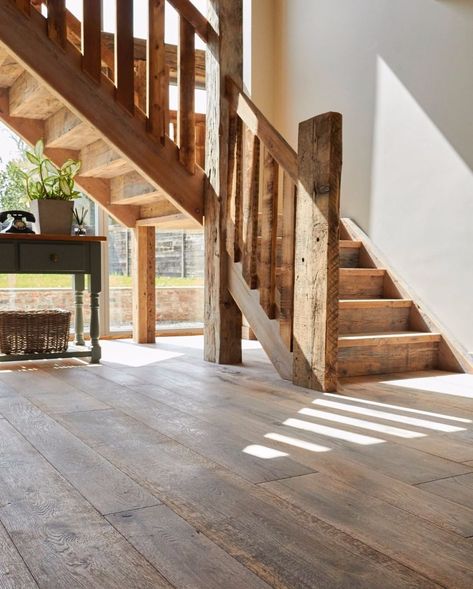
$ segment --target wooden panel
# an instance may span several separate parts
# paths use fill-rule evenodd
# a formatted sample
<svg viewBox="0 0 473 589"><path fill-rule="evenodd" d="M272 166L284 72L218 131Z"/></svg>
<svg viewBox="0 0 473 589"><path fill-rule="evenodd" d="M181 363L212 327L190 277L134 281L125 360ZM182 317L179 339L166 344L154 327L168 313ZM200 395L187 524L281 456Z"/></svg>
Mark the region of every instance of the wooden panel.
<svg viewBox="0 0 473 589"><path fill-rule="evenodd" d="M154 227L140 226L134 229L134 244L133 301L133 336L136 343L154 343L156 328L156 288L155 284L156 274L155 239L156 231Z"/></svg>
<svg viewBox="0 0 473 589"><path fill-rule="evenodd" d="M242 261L243 275L249 287L253 289L257 287L257 242L258 220L259 188L260 166L260 142L256 135L249 129L245 129L244 137L243 164L242 209Z"/></svg>
<svg viewBox="0 0 473 589"><path fill-rule="evenodd" d="M117 88L116 95L117 101L130 112L134 112L134 48L133 25L133 0L117 0L116 9L116 28L115 60L116 84Z"/></svg>
<svg viewBox="0 0 473 589"><path fill-rule="evenodd" d="M90 176L104 178L112 178L127 173L132 169L128 161L125 159L104 141L100 139L81 150L80 157L82 164L80 172L81 176Z"/></svg>
<svg viewBox="0 0 473 589"><path fill-rule="evenodd" d="M206 66L207 80L206 173L208 180L205 186L205 269L204 356L207 361L231 364L241 363L241 313L228 290L228 269L226 261L228 189L229 103L224 95L222 81L227 74L242 78L243 63L242 48L243 35L242 30L242 0L213 0L209 12L210 24L220 35L209 37Z"/></svg>
<svg viewBox="0 0 473 589"><path fill-rule="evenodd" d="M374 299L383 297L385 269L350 269L340 269L339 295L340 299Z"/></svg>
<svg viewBox="0 0 473 589"><path fill-rule="evenodd" d="M348 240L340 240L340 267L349 268L355 268L359 266L359 258L361 243Z"/></svg>
<svg viewBox="0 0 473 589"><path fill-rule="evenodd" d="M268 151L265 148L264 153L261 206L261 241L259 245L260 249L260 262L258 272L258 277L260 297L260 303L270 319L275 319L276 260L277 234L278 208L278 178L279 169L277 163Z"/></svg>
<svg viewBox="0 0 473 589"><path fill-rule="evenodd" d="M45 119L57 112L62 106L58 99L49 93L45 87L40 84L38 80L25 71L16 81L10 90L9 98L10 104L10 116L17 117L26 117L30 119Z"/></svg>
<svg viewBox="0 0 473 589"><path fill-rule="evenodd" d="M296 221L294 312L294 383L311 388L320 388L325 391L337 389L338 312L339 270L339 218L342 153L342 116L336 113L328 113L299 124L299 173Z"/></svg>
<svg viewBox="0 0 473 589"><path fill-rule="evenodd" d="M296 196L296 189L291 177L284 171L282 185L283 189L282 194L282 204L281 233L282 237L281 246L281 262L279 276L279 319L281 336L289 350L293 350L293 313L294 291L294 264L295 242L295 218Z"/></svg>
<svg viewBox="0 0 473 589"><path fill-rule="evenodd" d="M165 121L166 121L166 109L168 89L166 77L166 52L164 40L165 11L165 0L149 0L149 26L148 57L147 62L148 70L147 74L148 82L148 107L149 127L152 134L161 141L164 142L164 137L167 132Z"/></svg>
<svg viewBox="0 0 473 589"><path fill-rule="evenodd" d="M346 338L340 338L340 347L338 353L338 375L343 376L351 376L377 374L384 374L400 372L427 370L436 368L438 364L439 336L436 342L427 337L411 336L412 342L407 337L396 342L385 341L380 337L373 337L371 345L367 339L363 345L355 345L358 343Z"/></svg>
<svg viewBox="0 0 473 589"><path fill-rule="evenodd" d="M82 42L83 57L82 62L82 66L84 70L95 79L99 81L101 77L101 40L102 18L102 2L95 0L83 0L83 7Z"/></svg>
<svg viewBox="0 0 473 589"><path fill-rule="evenodd" d="M161 199L165 198L162 193L153 186L144 180L140 175L135 172L130 172L124 175L121 175L111 179L111 203L116 204L144 204L151 203L157 199ZM176 212L179 212L174 208Z"/></svg>
<svg viewBox="0 0 473 589"><path fill-rule="evenodd" d="M407 331L409 328L409 317L412 301L400 299L398 300L380 299L382 300L352 301L341 301L339 308L339 330L340 334L352 334L361 333Z"/></svg>
<svg viewBox="0 0 473 589"><path fill-rule="evenodd" d="M0 49L0 88L7 88L11 87L14 83L24 71L23 67L18 63L1 48Z"/></svg>
<svg viewBox="0 0 473 589"><path fill-rule="evenodd" d="M65 47L66 41L66 0L48 0L47 5L48 14L47 12L48 35L50 39L57 43L62 47Z"/></svg>
<svg viewBox="0 0 473 589"><path fill-rule="evenodd" d="M73 149L78 150L98 140L98 133L90 126L82 121L66 108L62 108L56 113L50 117L45 121L44 140L46 147Z"/></svg>
<svg viewBox="0 0 473 589"><path fill-rule="evenodd" d="M180 161L189 172L193 173L195 168L196 151L195 116L195 34L193 26L181 17L180 21L179 36L178 59L179 66L178 75L179 99L178 122L178 139L180 151Z"/></svg>

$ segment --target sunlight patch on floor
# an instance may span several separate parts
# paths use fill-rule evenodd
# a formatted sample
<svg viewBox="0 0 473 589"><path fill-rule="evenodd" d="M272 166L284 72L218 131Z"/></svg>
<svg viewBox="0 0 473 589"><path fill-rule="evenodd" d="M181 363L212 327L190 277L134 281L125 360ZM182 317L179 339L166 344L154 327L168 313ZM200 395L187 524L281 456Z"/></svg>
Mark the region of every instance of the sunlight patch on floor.
<svg viewBox="0 0 473 589"><path fill-rule="evenodd" d="M284 425L298 429L313 432L325 436L350 442L361 445L370 445L384 443L385 440L343 430L323 425L292 418L290 418L283 422Z"/></svg>
<svg viewBox="0 0 473 589"><path fill-rule="evenodd" d="M383 381L381 384L394 387L406 388L415 390L473 399L473 374L454 374L449 375L429 377L413 378L394 380Z"/></svg>
<svg viewBox="0 0 473 589"><path fill-rule="evenodd" d="M270 459L289 456L288 454L265 446L259 445L250 445L243 449L243 452L258 458L265 459Z"/></svg>
<svg viewBox="0 0 473 589"><path fill-rule="evenodd" d="M267 433L264 437L271 440L284 444L286 444L303 449L314 452L329 452L331 449L325 446L320 445L308 442L291 437L275 433Z"/></svg>

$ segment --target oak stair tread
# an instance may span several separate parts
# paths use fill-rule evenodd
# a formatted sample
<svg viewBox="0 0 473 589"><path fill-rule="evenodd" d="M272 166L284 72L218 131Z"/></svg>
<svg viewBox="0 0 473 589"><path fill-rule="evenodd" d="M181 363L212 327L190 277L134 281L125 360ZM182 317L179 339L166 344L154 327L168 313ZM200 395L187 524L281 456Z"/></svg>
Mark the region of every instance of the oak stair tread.
<svg viewBox="0 0 473 589"><path fill-rule="evenodd" d="M342 335L339 338L339 348L361 346L385 345L406 344L414 343L441 342L441 333L407 331L405 332L381 333L369 333Z"/></svg>
<svg viewBox="0 0 473 589"><path fill-rule="evenodd" d="M409 299L390 299L386 298L380 299L365 299L360 298L356 299L340 299L339 302L340 308L403 308L412 306L413 301Z"/></svg>

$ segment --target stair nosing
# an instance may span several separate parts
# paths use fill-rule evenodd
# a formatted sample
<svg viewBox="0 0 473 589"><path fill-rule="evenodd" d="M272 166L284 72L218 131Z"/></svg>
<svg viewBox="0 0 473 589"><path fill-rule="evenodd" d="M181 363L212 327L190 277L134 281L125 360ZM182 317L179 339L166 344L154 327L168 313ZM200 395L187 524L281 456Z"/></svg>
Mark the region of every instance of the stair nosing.
<svg viewBox="0 0 473 589"><path fill-rule="evenodd" d="M369 334L354 334L340 335L338 339L339 348L385 345L408 344L424 343L427 342L437 343L441 341L441 334L430 332L409 332L402 331L398 332L393 332Z"/></svg>

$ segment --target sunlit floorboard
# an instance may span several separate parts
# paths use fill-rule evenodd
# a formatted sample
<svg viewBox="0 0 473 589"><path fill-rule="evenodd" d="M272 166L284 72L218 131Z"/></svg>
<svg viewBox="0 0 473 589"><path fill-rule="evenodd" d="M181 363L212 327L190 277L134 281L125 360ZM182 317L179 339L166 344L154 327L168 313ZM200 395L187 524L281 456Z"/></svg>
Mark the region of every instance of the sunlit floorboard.
<svg viewBox="0 0 473 589"><path fill-rule="evenodd" d="M339 394L324 394L295 387L279 378L256 342L245 342L244 366L216 366L202 361L202 337L160 338L156 345L138 346L129 341L104 341L104 362L98 367L76 360L1 365L0 376L0 587L134 588L160 587L237 589L273 587L286 588L473 587L473 376L431 372L342 381Z"/></svg>

